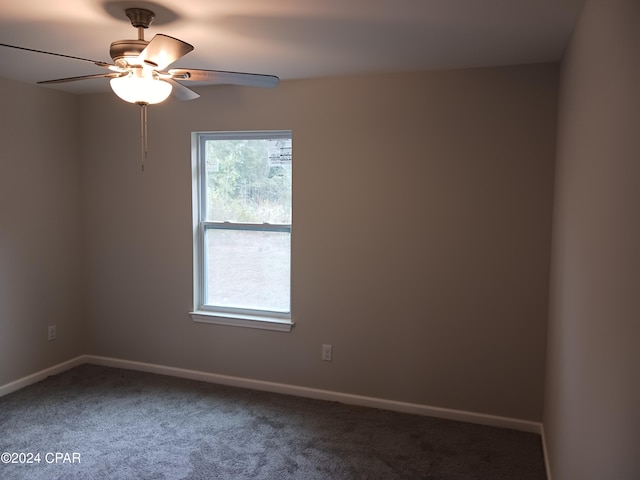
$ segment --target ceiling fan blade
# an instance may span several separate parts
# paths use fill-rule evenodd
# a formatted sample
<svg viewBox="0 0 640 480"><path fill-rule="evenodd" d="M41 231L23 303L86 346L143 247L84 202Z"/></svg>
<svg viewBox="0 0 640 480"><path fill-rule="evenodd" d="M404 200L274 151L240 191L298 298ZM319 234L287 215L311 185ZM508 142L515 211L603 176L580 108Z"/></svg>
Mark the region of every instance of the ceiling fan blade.
<svg viewBox="0 0 640 480"><path fill-rule="evenodd" d="M196 99L200 97L198 93L183 85L171 79L163 79L171 84L173 88L171 94L175 98L183 101Z"/></svg>
<svg viewBox="0 0 640 480"><path fill-rule="evenodd" d="M63 54L34 49L18 46L8 44L0 43L0 46L38 53L57 56L72 59L84 61L89 62L102 67L108 68L111 65L105 62L104 62Z"/></svg>
<svg viewBox="0 0 640 480"><path fill-rule="evenodd" d="M71 82L81 80L91 79L98 78L115 78L120 77L128 73L118 73L112 72L114 73L108 73L80 76L57 79L36 82L39 84L50 84Z"/></svg>
<svg viewBox="0 0 640 480"><path fill-rule="evenodd" d="M175 79L180 81L184 80L189 81L204 82L208 84L223 84L261 87L274 87L278 85L279 81L278 76L249 73L193 69L172 69L167 72Z"/></svg>
<svg viewBox="0 0 640 480"><path fill-rule="evenodd" d="M157 34L153 38L139 55L138 59L141 64L146 64L158 69L162 70L169 65L194 49L192 45L175 38L161 34Z"/></svg>

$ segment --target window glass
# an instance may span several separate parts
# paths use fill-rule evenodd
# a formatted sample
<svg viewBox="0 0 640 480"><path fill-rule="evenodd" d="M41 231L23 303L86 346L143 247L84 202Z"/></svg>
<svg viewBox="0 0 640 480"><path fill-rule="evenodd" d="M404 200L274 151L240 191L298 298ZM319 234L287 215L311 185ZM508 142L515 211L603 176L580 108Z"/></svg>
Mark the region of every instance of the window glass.
<svg viewBox="0 0 640 480"><path fill-rule="evenodd" d="M212 221L246 222L253 223L291 223L291 187L292 179L291 156L291 139L261 139L210 139L205 141L206 187L206 207L205 220Z"/></svg>
<svg viewBox="0 0 640 480"><path fill-rule="evenodd" d="M290 272L290 232L257 231L222 229L208 229L206 233L207 270L207 279L205 303L218 306L267 310L282 312L289 312Z"/></svg>

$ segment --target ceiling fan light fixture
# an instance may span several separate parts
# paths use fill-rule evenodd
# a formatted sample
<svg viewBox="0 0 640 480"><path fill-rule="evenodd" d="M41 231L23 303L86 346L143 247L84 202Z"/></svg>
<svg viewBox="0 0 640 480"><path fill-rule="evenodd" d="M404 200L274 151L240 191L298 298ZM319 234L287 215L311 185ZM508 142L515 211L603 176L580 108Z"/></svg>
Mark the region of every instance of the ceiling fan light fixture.
<svg viewBox="0 0 640 480"><path fill-rule="evenodd" d="M154 77L152 72L145 72L140 68L125 76L110 79L110 85L115 94L123 100L130 103L143 104L156 104L165 101L171 93L173 87L170 83Z"/></svg>

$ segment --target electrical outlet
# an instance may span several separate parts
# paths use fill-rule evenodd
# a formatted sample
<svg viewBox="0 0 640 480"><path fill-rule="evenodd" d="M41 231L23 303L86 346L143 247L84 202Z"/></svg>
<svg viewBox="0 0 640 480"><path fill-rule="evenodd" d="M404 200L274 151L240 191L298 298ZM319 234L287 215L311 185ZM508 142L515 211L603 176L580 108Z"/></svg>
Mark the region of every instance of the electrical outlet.
<svg viewBox="0 0 640 480"><path fill-rule="evenodd" d="M322 347L322 360L325 361L332 361L332 345L323 344Z"/></svg>
<svg viewBox="0 0 640 480"><path fill-rule="evenodd" d="M52 341L56 339L56 325L50 325L48 328L48 341Z"/></svg>

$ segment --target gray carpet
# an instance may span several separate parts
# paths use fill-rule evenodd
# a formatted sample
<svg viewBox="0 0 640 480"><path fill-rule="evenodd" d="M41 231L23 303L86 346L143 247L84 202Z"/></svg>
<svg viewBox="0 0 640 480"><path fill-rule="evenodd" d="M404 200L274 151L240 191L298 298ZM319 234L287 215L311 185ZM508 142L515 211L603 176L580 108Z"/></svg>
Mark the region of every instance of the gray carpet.
<svg viewBox="0 0 640 480"><path fill-rule="evenodd" d="M40 462L28 464L0 464L0 479L154 479L334 479L541 480L546 479L540 437L534 434L426 417L223 386L145 373L90 365L83 365L0 398L0 452L40 453ZM80 463L74 462L74 453L79 455Z"/></svg>

